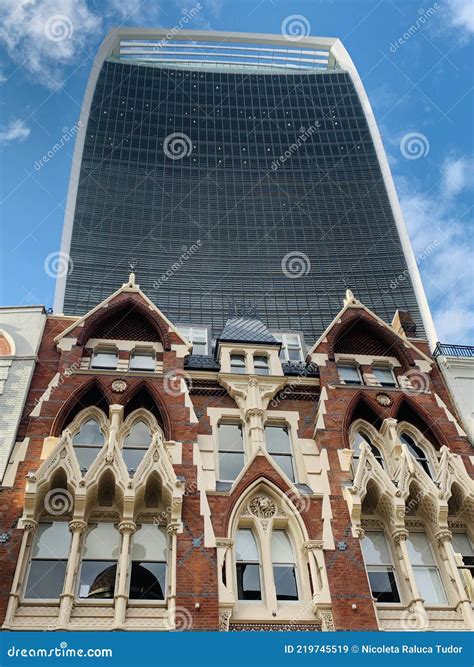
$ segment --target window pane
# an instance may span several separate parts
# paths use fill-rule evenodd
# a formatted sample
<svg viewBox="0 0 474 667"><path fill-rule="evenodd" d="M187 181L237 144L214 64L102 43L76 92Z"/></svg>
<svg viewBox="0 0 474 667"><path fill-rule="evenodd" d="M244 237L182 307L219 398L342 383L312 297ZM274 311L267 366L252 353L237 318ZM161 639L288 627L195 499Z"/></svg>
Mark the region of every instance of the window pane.
<svg viewBox="0 0 474 667"><path fill-rule="evenodd" d="M295 567L292 565L288 566L276 565L273 568L274 580L276 591L277 600L297 600L298 596Z"/></svg>
<svg viewBox="0 0 474 667"><path fill-rule="evenodd" d="M230 359L231 367L231 372L241 374L245 374L246 370L245 365L245 357L240 355L231 355Z"/></svg>
<svg viewBox="0 0 474 667"><path fill-rule="evenodd" d="M151 524L149 525L144 525L133 535L132 560L143 561L167 561L167 541L165 529Z"/></svg>
<svg viewBox="0 0 474 667"><path fill-rule="evenodd" d="M219 452L219 481L233 481L240 473L244 466L244 457L243 453L233 453Z"/></svg>
<svg viewBox="0 0 474 667"><path fill-rule="evenodd" d="M90 528L86 536L83 558L94 560L112 560L118 558L119 554L119 532L112 523L102 523Z"/></svg>
<svg viewBox="0 0 474 667"><path fill-rule="evenodd" d="M115 561L83 561L81 567L79 587L79 598L113 598L115 587L116 571L117 567Z"/></svg>
<svg viewBox="0 0 474 667"><path fill-rule="evenodd" d="M285 530L273 530L271 548L272 562L275 564L281 563L286 564L294 563L294 558L291 543Z"/></svg>
<svg viewBox="0 0 474 667"><path fill-rule="evenodd" d="M193 351L192 351L194 355L206 355L207 353L207 343L205 342L201 342L195 341L197 342L193 342Z"/></svg>
<svg viewBox="0 0 474 667"><path fill-rule="evenodd" d="M366 533L361 541L362 548L365 562L368 565L390 565L392 561L385 537L383 532L373 531Z"/></svg>
<svg viewBox="0 0 474 667"><path fill-rule="evenodd" d="M446 598L439 574L438 570L435 568L417 567L414 570L415 579L421 597L429 604L446 604Z"/></svg>
<svg viewBox="0 0 474 667"><path fill-rule="evenodd" d="M373 374L378 381L383 385L388 386L395 386L395 379L393 373L391 369L385 368L378 368L376 367L372 369Z"/></svg>
<svg viewBox="0 0 474 667"><path fill-rule="evenodd" d="M124 440L124 447L141 447L145 446L147 448L151 444L152 438L151 432L147 424L142 421L137 421L132 427L129 433Z"/></svg>
<svg viewBox="0 0 474 667"><path fill-rule="evenodd" d="M288 355L288 359L291 361L301 361L302 359L302 354L300 349L296 348L288 347L287 351Z"/></svg>
<svg viewBox="0 0 474 667"><path fill-rule="evenodd" d="M262 600L261 594L259 564L253 564L237 563L236 571L237 571L238 600Z"/></svg>
<svg viewBox="0 0 474 667"><path fill-rule="evenodd" d="M348 366L337 366L340 377L345 383L352 384L361 384L361 380L358 369L354 366L346 365Z"/></svg>
<svg viewBox="0 0 474 667"><path fill-rule="evenodd" d="M155 359L155 355L151 354L143 353L144 354L137 353L133 353L131 357L130 364L130 370L143 370L154 371L156 364Z"/></svg>
<svg viewBox="0 0 474 667"><path fill-rule="evenodd" d="M122 453L123 459L127 470L136 470L141 462L147 450L144 448L131 447L133 448L123 448Z"/></svg>
<svg viewBox="0 0 474 667"><path fill-rule="evenodd" d="M259 561L259 557L256 542L251 529L240 529L237 531L236 546L236 561Z"/></svg>
<svg viewBox="0 0 474 667"><path fill-rule="evenodd" d="M32 558L68 559L71 536L67 522L58 522L60 521L46 524L39 524L35 537L32 553Z"/></svg>
<svg viewBox="0 0 474 667"><path fill-rule="evenodd" d="M130 584L130 599L165 600L166 570L166 563L160 562L132 562Z"/></svg>
<svg viewBox="0 0 474 667"><path fill-rule="evenodd" d="M229 451L243 452L243 440L242 427L237 424L219 424L218 430L219 446L219 450Z"/></svg>
<svg viewBox="0 0 474 667"><path fill-rule="evenodd" d="M31 563L24 598L31 598L57 599L61 595L63 587L67 563L67 560L33 560Z"/></svg>
<svg viewBox="0 0 474 667"><path fill-rule="evenodd" d="M292 457L291 455L279 455L273 454L272 457L276 463L282 470L291 481L295 481L295 477L294 473Z"/></svg>
<svg viewBox="0 0 474 667"><path fill-rule="evenodd" d="M92 464L96 458L100 450L100 447L88 447L74 446L74 450L79 464L80 469L88 469Z"/></svg>
<svg viewBox="0 0 474 667"><path fill-rule="evenodd" d="M92 368L100 368L109 369L107 368L115 369L117 364L117 353L113 351L111 352L101 351L94 353L92 360Z"/></svg>
<svg viewBox="0 0 474 667"><path fill-rule="evenodd" d="M98 423L94 420L87 420L81 427L78 433L72 439L73 444L82 444L103 446L104 442L104 437L99 427Z"/></svg>
<svg viewBox="0 0 474 667"><path fill-rule="evenodd" d="M462 533L453 533L452 543L454 551L463 555L464 556L474 556L474 550L467 535Z"/></svg>
<svg viewBox="0 0 474 667"><path fill-rule="evenodd" d="M393 571L387 568L373 569L368 572L369 581L371 589L372 595L376 598L377 602L392 602L396 603L400 602L400 599Z"/></svg>
<svg viewBox="0 0 474 667"><path fill-rule="evenodd" d="M263 375L268 375L269 371L268 366L268 361L267 357L263 356L254 356L254 369L256 374Z"/></svg>
<svg viewBox="0 0 474 667"><path fill-rule="evenodd" d="M360 457L361 453L361 446L363 443L367 444L371 447L371 442L369 438L365 435L359 432L356 432L351 442L351 446L354 451L354 457Z"/></svg>
<svg viewBox="0 0 474 667"><path fill-rule="evenodd" d="M433 554L427 536L423 533L418 533L410 533L407 543L407 549L412 565L436 565Z"/></svg>
<svg viewBox="0 0 474 667"><path fill-rule="evenodd" d="M285 427L280 427L266 426L265 431L266 445L268 453L291 453L291 444L288 429Z"/></svg>

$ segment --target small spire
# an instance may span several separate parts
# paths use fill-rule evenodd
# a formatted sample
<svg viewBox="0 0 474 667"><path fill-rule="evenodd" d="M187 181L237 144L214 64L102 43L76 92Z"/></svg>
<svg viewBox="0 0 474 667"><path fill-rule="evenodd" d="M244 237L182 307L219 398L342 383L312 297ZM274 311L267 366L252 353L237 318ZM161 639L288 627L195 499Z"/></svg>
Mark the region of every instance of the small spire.
<svg viewBox="0 0 474 667"><path fill-rule="evenodd" d="M135 270L136 269L138 265L138 261L136 258L132 258L129 263L128 265L131 271L129 275L128 286L131 287L135 287L135 281L136 277Z"/></svg>
<svg viewBox="0 0 474 667"><path fill-rule="evenodd" d="M353 292L349 289L347 289L345 294L344 305L347 305L355 301L355 298Z"/></svg>

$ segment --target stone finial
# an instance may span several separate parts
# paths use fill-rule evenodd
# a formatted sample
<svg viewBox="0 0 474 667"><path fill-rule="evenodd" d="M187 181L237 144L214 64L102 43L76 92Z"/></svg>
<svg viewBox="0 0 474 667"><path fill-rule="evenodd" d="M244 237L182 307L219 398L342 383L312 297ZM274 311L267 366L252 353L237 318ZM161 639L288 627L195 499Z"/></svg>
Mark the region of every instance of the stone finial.
<svg viewBox="0 0 474 667"><path fill-rule="evenodd" d="M355 301L355 298L353 293L352 290L348 289L347 289L345 294L345 298L343 302L344 305L347 305Z"/></svg>

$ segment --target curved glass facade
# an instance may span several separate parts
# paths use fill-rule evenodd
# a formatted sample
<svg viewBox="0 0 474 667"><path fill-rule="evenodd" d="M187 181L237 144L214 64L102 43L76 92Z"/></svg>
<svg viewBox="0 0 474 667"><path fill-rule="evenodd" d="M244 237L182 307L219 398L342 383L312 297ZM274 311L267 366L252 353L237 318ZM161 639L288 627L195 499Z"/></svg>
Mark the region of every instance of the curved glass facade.
<svg viewBox="0 0 474 667"><path fill-rule="evenodd" d="M250 302L270 329L301 330L311 345L340 310L345 289L349 286L361 301L389 323L397 308L410 311L421 331L421 318L366 118L350 76L343 71L288 73L221 72L203 69L179 69L105 61L93 95L82 159L70 251L74 267L66 283L65 313L82 314L112 293L128 277L130 260L138 259L137 278L142 289L174 323L206 325L219 334L227 318L230 302ZM172 145L174 133L186 134Z"/></svg>

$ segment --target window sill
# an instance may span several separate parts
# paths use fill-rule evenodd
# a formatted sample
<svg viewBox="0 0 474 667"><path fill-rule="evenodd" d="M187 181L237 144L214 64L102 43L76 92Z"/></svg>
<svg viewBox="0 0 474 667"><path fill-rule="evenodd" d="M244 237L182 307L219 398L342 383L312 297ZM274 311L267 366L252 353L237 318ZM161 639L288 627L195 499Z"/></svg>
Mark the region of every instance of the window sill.
<svg viewBox="0 0 474 667"><path fill-rule="evenodd" d="M127 603L127 607L140 608L149 608L149 607L166 609L168 605L167 600L131 600L129 599Z"/></svg>

